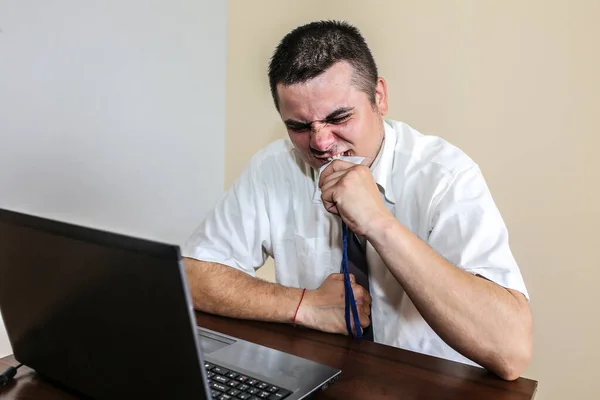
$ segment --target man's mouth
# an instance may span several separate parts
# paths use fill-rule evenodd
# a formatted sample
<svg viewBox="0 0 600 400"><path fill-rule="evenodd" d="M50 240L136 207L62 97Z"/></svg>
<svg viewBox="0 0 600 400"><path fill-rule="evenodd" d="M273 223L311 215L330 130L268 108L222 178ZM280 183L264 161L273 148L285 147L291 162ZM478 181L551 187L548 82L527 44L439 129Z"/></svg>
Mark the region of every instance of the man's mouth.
<svg viewBox="0 0 600 400"><path fill-rule="evenodd" d="M343 156L349 156L350 154L350 150L348 150L334 155L330 157L324 158L326 157L315 157L317 158L323 162L330 162Z"/></svg>

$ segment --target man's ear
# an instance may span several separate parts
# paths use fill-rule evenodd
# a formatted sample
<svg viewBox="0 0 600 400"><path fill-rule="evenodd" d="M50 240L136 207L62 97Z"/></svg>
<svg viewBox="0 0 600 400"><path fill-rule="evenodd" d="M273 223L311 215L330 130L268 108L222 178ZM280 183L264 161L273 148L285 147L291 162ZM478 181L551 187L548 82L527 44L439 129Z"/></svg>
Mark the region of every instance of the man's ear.
<svg viewBox="0 0 600 400"><path fill-rule="evenodd" d="M388 109L387 86L385 79L379 76L375 90L375 94L376 106L381 116L387 115Z"/></svg>

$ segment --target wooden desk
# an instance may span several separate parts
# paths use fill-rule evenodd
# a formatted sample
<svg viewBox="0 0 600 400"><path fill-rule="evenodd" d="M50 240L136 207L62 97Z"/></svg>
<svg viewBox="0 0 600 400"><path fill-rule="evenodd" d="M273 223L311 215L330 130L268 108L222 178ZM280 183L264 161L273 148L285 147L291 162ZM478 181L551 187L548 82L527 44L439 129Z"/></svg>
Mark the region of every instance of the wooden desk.
<svg viewBox="0 0 600 400"><path fill-rule="evenodd" d="M538 382L522 378L512 382L506 382L481 369L366 341L362 342L337 335L331 335L285 325L236 320L199 313L196 318L200 326L244 339L342 369L341 378L326 390L318 393L315 399L451 399L524 400L534 398ZM0 399L39 400L58 400L77 399L74 395L49 383L27 368L22 366L13 382L0 390ZM17 363L11 355L0 360L0 370Z"/></svg>

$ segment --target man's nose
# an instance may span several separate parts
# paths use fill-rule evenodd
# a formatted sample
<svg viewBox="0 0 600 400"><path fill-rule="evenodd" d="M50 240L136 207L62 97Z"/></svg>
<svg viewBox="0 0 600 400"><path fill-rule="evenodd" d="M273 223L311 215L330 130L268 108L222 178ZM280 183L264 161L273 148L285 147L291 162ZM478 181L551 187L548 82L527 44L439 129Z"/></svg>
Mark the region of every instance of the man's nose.
<svg viewBox="0 0 600 400"><path fill-rule="evenodd" d="M324 152L331 148L335 141L335 136L332 132L330 127L323 123L316 122L312 125L310 146L314 149L318 151Z"/></svg>

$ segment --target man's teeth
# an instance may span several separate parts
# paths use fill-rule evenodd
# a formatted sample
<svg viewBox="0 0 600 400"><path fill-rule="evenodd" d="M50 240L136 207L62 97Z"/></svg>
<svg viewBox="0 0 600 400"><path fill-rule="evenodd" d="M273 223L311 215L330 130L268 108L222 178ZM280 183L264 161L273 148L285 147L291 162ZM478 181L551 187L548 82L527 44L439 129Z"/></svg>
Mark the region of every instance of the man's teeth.
<svg viewBox="0 0 600 400"><path fill-rule="evenodd" d="M327 161L332 161L336 159L339 159L342 155L342 153L338 154L334 156L327 159Z"/></svg>

